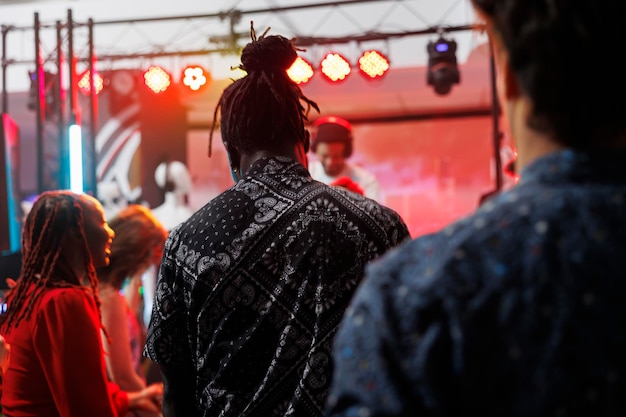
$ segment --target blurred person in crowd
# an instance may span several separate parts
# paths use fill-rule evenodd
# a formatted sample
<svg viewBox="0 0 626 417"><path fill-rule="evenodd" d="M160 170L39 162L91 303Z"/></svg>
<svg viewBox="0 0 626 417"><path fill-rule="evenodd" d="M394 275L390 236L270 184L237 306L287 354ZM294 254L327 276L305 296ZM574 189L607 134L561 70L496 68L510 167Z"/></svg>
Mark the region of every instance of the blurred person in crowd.
<svg viewBox="0 0 626 417"><path fill-rule="evenodd" d="M626 3L620 0L571 1L525 0L471 0L489 35L497 68L498 93L517 152L515 166L521 178L512 188L487 200L475 213L436 233L418 238L371 265L340 327L334 351L336 365L327 416L626 416L626 283L622 255L626 250L626 122L623 99L626 95L626 79L618 75L607 80L606 66L598 61L622 49L626 34Z"/></svg>
<svg viewBox="0 0 626 417"><path fill-rule="evenodd" d="M257 36L252 28L252 41L242 50L241 67L248 75L235 81L224 90L215 112L221 111L220 127L235 185L211 201L169 233L160 269L152 316L149 326L145 354L161 366L164 384L163 412L165 416L205 416L209 415L263 417L290 415L321 416L334 366L330 354L337 326L354 291L363 276L365 264L409 237L407 227L397 214L372 200L338 187L332 187L312 179L307 169L308 133L305 127L309 107L318 108L285 73L298 55L291 41L281 36Z"/></svg>
<svg viewBox="0 0 626 417"><path fill-rule="evenodd" d="M358 194L362 195L366 194L359 184L355 182L349 177L344 176L338 178L328 185L342 187Z"/></svg>
<svg viewBox="0 0 626 417"><path fill-rule="evenodd" d="M312 132L311 151L315 154L316 160L310 162L309 170L313 179L332 185L342 181L346 177L358 184L363 191L365 196L378 201L380 197L380 186L375 176L361 167L348 161L353 152L353 138L351 124L345 119L334 116L326 116L318 119L314 122Z"/></svg>
<svg viewBox="0 0 626 417"><path fill-rule="evenodd" d="M193 180L190 172L185 163L175 160L167 160L167 159L157 165L154 174L154 178L157 185L161 191L163 196L163 202L158 206L153 208L152 212L165 228L169 231L182 222L188 219L193 213L189 200L190 194L193 188ZM148 323L152 307L157 277L158 270L156 266L152 266L144 273L143 280L143 303L145 307L144 322Z"/></svg>
<svg viewBox="0 0 626 417"><path fill-rule="evenodd" d="M97 184L97 191L98 199L102 205L105 214L105 218L108 220L112 218L118 213L130 204L129 200L123 193L119 184L115 179L111 181L102 181Z"/></svg>
<svg viewBox="0 0 626 417"><path fill-rule="evenodd" d="M96 267L104 266L109 262L110 248L114 233L106 222L101 204L94 197L65 191L47 191L38 197L27 217L22 232L22 246L23 262L21 274L7 296L7 311L0 316L0 331L11 346L11 358L3 380L2 409L5 416L120 416L131 410L159 411L163 385L155 385L135 392L125 392L108 380L100 332L101 325Z"/></svg>
<svg viewBox="0 0 626 417"><path fill-rule="evenodd" d="M110 263L97 269L99 284L98 288L101 302L102 321L110 338L104 338L104 348L108 375L112 381L118 384L123 391L137 391L146 387L145 372L141 354L145 340L145 334L140 290L142 275L150 266L159 264L167 235L167 231L156 218L149 209L141 205L132 204L120 211L108 222L115 234L111 247Z"/></svg>
<svg viewBox="0 0 626 417"><path fill-rule="evenodd" d="M157 166L154 176L159 189L163 191L163 203L152 210L153 213L165 227L168 231L189 218L193 212L189 204L189 196L193 187L193 183L191 175L187 167L183 162L177 161L164 161Z"/></svg>

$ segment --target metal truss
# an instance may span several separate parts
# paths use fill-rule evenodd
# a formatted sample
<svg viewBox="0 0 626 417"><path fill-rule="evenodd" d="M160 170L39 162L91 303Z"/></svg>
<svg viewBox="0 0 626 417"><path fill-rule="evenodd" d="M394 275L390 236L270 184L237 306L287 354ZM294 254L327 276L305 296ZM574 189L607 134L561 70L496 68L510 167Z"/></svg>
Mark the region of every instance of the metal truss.
<svg viewBox="0 0 626 417"><path fill-rule="evenodd" d="M432 33L441 28L450 28L467 25L467 16L458 17L460 6L467 2L460 0L348 0L333 2L296 3L289 5L279 4L279 0L264 0L267 7L246 7L247 3L258 5L258 0L241 0L227 9L208 14L188 15L177 15L115 20L99 20L96 16L92 17L94 32L94 45L99 61L139 60L143 58L196 56L214 53L227 54L237 54L249 36L251 20L259 32L270 26L273 32L296 39L296 44L304 46L382 40L388 42L408 36ZM76 45L87 45L86 33L77 29L88 26L88 22L73 22ZM6 56L6 64L33 63L33 56L17 55L13 57ZM32 31L35 27L20 27L4 26L6 33L17 31ZM57 23L42 23L40 29L54 28ZM87 47L79 48L75 52L87 51ZM429 14L422 12L424 8L429 8Z"/></svg>
<svg viewBox="0 0 626 417"><path fill-rule="evenodd" d="M39 179L40 188L49 182L45 171L53 171L57 168L45 168L44 139L50 121L44 113L40 78L44 67L56 67L60 85L64 71L69 72L69 79L76 79L76 66L67 57L73 57L94 73L96 57L100 69L108 62L112 70L115 64L141 66L145 59L196 59L217 54L225 56L238 55L250 34L251 21L259 34L271 27L271 33L293 38L296 45L300 47L381 42L387 47L407 37L446 32L465 31L473 32L481 27L468 24L469 15L458 12L465 0L360 0L326 1L307 3L295 0L290 5L280 0L264 0L265 7L258 7L259 0L237 0L223 10L207 14L191 15L174 15L117 20L100 20L91 17L85 22L75 21L69 9L66 21L43 22L36 12L33 27L2 26L2 111L7 113L6 72L10 65L35 65L38 79L40 105L37 106ZM76 106L73 82L69 83L67 97L59 97L69 102L61 104L54 119L60 137L75 117L72 110ZM33 34L33 50L11 55L7 46L7 37L16 33ZM95 141L95 115L92 95L91 99L89 143ZM61 161L66 159L61 148Z"/></svg>

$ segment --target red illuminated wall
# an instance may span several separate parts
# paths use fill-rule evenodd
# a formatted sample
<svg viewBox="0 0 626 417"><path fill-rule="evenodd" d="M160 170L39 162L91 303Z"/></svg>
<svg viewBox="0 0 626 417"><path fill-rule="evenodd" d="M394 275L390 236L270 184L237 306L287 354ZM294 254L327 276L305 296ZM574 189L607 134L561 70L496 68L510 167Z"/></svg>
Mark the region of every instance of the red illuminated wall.
<svg viewBox="0 0 626 417"><path fill-rule="evenodd" d="M382 193L381 202L397 211L407 224L413 237L436 230L469 213L477 207L482 194L493 189L496 185L490 171L492 152L492 120L488 116L478 118L444 119L423 121L365 124L354 125L355 151L351 159L376 175L381 185ZM218 132L213 142L213 156L209 159L206 153L208 140L206 132L197 131L189 133L187 158L194 182L194 192L191 198L191 205L197 208L233 184L229 171L226 155Z"/></svg>

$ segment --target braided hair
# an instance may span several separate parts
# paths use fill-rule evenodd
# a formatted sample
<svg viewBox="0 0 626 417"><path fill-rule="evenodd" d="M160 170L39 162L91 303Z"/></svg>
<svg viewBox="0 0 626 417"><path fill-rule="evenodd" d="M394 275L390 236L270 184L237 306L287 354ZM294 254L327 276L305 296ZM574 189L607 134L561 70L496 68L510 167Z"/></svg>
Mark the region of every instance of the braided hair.
<svg viewBox="0 0 626 417"><path fill-rule="evenodd" d="M235 81L224 90L215 109L214 120L221 109L221 130L223 140L245 153L268 149L273 149L282 144L298 140L303 141L306 135L305 123L311 106L319 112L317 104L305 96L298 85L289 78L286 71L293 63L297 57L297 50L292 41L278 35L266 36L269 28L258 39L251 21L251 42L243 48L240 68L248 75ZM212 129L209 144L209 156L211 155Z"/></svg>
<svg viewBox="0 0 626 417"><path fill-rule="evenodd" d="M95 268L90 257L85 234L83 207L81 203L88 197L67 191L49 191L41 193L35 202L26 219L22 233L22 250L23 260L21 272L15 286L7 292L7 311L0 316L0 328L2 333L6 333L12 326L16 328L22 319L28 319L34 307L48 287L76 287L84 289L94 297L99 311L100 302L97 292L97 277ZM84 268L87 272L90 288L85 287L70 266L63 263L61 256L64 250L66 236L74 232L82 242L82 248L84 255Z"/></svg>

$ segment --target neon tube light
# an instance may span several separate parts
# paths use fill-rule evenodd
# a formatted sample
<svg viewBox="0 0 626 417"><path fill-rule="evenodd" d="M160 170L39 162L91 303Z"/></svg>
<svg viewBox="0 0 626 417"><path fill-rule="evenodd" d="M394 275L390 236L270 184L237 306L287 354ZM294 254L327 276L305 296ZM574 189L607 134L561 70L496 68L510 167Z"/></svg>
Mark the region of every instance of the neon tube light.
<svg viewBox="0 0 626 417"><path fill-rule="evenodd" d="M84 191L83 186L83 166L82 143L81 126L74 124L69 126L69 160L70 182L70 190L77 193L81 193Z"/></svg>

